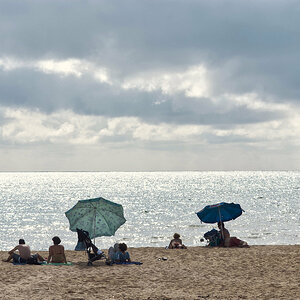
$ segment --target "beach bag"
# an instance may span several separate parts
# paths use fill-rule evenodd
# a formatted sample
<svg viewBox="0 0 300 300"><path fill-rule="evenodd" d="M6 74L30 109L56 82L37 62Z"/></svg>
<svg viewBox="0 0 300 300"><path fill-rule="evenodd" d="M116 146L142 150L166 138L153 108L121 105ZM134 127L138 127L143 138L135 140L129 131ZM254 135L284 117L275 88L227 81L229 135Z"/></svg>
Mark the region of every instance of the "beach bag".
<svg viewBox="0 0 300 300"><path fill-rule="evenodd" d="M221 243L221 237L220 232L215 229L211 229L213 230L207 232L204 234L204 238L208 241L208 246L215 247L220 245Z"/></svg>

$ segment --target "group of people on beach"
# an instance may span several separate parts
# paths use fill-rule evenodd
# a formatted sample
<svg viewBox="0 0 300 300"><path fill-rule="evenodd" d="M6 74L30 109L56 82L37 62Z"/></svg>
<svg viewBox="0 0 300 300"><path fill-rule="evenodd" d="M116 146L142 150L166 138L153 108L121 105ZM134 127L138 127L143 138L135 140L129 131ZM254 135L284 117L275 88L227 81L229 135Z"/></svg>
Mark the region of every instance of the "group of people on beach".
<svg viewBox="0 0 300 300"><path fill-rule="evenodd" d="M18 245L8 252L9 254L8 258L2 261L9 262L13 260L14 263L20 264L27 263L32 264L36 264L40 262L55 263L67 263L67 262L63 245L60 245L61 241L59 237L56 236L52 238L53 244L49 248L49 254L47 259L43 257L38 253L32 255L30 247L26 244L24 239L20 239Z"/></svg>
<svg viewBox="0 0 300 300"><path fill-rule="evenodd" d="M13 260L14 263L31 263L33 264L41 262L54 263L67 263L64 247L61 243L60 237L56 236L52 238L53 244L49 248L49 253L48 258L44 258L38 253L32 255L30 247L26 244L24 239L20 239L18 245L8 252L9 254L8 258L2 261L9 262ZM130 256L125 243L116 243L114 247L110 247L108 251L108 263L118 263L131 262ZM219 233L220 237L220 242L218 246L229 247L250 247L246 242L241 240L236 237L231 237L229 231L225 227L223 222L218 222ZM187 249L180 238L180 234L175 233L167 248L170 249Z"/></svg>
<svg viewBox="0 0 300 300"><path fill-rule="evenodd" d="M236 237L231 237L229 232L225 227L223 222L218 222L219 233L218 231L219 240L218 244L215 246L226 247L249 247L249 246L245 241L241 240ZM175 233L167 248L170 249L187 249L187 247L185 246L180 238L180 235L177 233Z"/></svg>
<svg viewBox="0 0 300 300"><path fill-rule="evenodd" d="M16 264L37 264L42 262L53 263L67 263L66 257L63 245L60 245L61 241L59 237L57 236L52 238L53 244L49 248L49 253L48 258L42 257L39 253L31 254L31 250L29 245L25 244L25 239L20 239L18 245L8 252L9 254L8 258L2 261L6 262L10 262L11 260ZM124 243L116 243L113 248L111 246L108 252L108 257L107 264L118 263L130 263L131 261L129 252L127 250L127 245Z"/></svg>

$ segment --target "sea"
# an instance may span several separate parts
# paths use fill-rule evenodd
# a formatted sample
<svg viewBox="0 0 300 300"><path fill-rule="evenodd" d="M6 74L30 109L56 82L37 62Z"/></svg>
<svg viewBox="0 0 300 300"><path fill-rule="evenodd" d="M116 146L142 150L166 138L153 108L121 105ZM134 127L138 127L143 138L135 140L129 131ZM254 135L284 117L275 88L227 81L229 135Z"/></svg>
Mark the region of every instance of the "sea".
<svg viewBox="0 0 300 300"><path fill-rule="evenodd" d="M47 250L52 243L52 236L59 236L67 250L74 250L77 240L77 233L69 231L69 222L64 213L74 206L78 200L101 197L123 205L126 223L119 228L113 237L96 237L95 244L101 249L106 249L118 242L124 242L130 247L166 247L174 233L179 233L185 246L206 246L205 242L199 241L205 233L217 225L201 223L196 213L207 205L225 202L239 203L245 212L239 217L225 224L231 235L246 241L249 245L289 245L300 244L300 172L286 171L239 171L231 172L226 172L0 172L0 250L6 251L14 247L22 237L35 250Z"/></svg>

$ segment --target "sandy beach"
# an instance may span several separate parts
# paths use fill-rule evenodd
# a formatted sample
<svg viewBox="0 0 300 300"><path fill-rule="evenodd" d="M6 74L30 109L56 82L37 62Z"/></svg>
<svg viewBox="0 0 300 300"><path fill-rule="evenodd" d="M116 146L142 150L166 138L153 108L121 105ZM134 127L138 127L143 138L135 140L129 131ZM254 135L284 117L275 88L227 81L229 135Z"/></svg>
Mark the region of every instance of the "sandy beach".
<svg viewBox="0 0 300 300"><path fill-rule="evenodd" d="M74 264L70 266L32 265L15 265L1 261L0 283L1 299L166 299L299 299L300 291L300 245L292 245L290 246L253 246L249 248L220 248L190 247L185 250L168 250L161 248L128 248L133 261L142 261L144 265L120 265L106 266L104 260L95 262L93 266L87 266L87 257L85 252L67 251L67 259ZM7 252L1 251L1 260L7 257ZM43 256L47 256L48 252L40 252Z"/></svg>

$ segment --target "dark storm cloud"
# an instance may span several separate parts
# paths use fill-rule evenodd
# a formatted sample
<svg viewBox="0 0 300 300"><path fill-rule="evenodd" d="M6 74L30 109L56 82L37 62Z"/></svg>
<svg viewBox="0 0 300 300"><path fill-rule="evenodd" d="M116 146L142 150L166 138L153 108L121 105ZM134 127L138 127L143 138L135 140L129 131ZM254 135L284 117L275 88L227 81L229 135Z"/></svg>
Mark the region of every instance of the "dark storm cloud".
<svg viewBox="0 0 300 300"><path fill-rule="evenodd" d="M204 59L211 63L218 63L233 57L270 57L271 52L274 58L299 53L299 19L300 5L298 1L253 1L248 3L239 1L164 1L160 0L146 1L72 1L72 5L67 1L16 1L10 0L1 2L1 32L2 42L0 46L1 53L33 58L49 55L60 58L66 58L72 56L82 58L91 57L106 61L111 67L117 59L115 66L121 62L127 67L131 65L133 59L138 62L138 67L156 64L160 65L194 63ZM127 57L132 60L126 62Z"/></svg>
<svg viewBox="0 0 300 300"><path fill-rule="evenodd" d="M300 90L298 82L300 62L300 18L300 2L291 0L279 1L165 1L72 1L21 1L8 0L0 2L0 57L8 56L26 60L79 58L107 67L120 82L129 75L135 76L148 70L184 70L193 65L203 64L211 73L210 79L213 85L213 97L218 97L224 93L256 93L266 102L297 102L300 98ZM260 122L284 117L283 113L272 113L264 110L254 111L245 106L233 107L229 110L223 109L228 103L215 104L212 98L197 99L187 98L181 93L165 96L158 90L154 92L145 92L134 90L123 90L119 87L100 84L87 76L61 78L54 75L46 75L36 71L19 69L12 71L1 71L0 80L1 104L34 107L49 112L59 109L70 109L83 114L96 114L108 116L137 116L149 122L167 122L185 124L232 124ZM164 97L168 100L158 106L154 104L157 99Z"/></svg>
<svg viewBox="0 0 300 300"><path fill-rule="evenodd" d="M250 109L243 105L236 107L229 107L225 101L215 104L207 98L198 99L186 97L182 94L171 96L164 95L160 92L145 92L133 90L128 90L118 89L114 86L97 82L89 76L85 76L78 78L73 76L69 76L62 78L55 75L46 74L28 69L18 69L10 71L0 71L0 102L2 106L28 107L33 109L37 108L46 113L51 113L60 109L70 109L79 114L96 115L111 117L136 116L144 120L149 123L162 123L160 122L183 124L239 124L260 122L285 117L284 113L273 112L269 112L262 109L258 111ZM164 99L164 101L158 104L156 103L157 99Z"/></svg>

